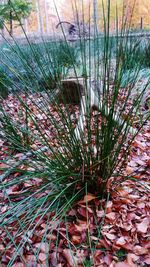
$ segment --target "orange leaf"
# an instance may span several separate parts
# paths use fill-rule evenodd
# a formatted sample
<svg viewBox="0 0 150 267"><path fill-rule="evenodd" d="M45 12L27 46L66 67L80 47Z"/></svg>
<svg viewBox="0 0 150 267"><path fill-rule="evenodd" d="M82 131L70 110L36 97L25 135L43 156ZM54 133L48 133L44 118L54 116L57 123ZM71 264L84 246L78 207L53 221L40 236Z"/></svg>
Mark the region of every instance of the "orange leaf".
<svg viewBox="0 0 150 267"><path fill-rule="evenodd" d="M89 202L97 198L96 197L96 196L89 194L87 195L85 195L83 200L79 201L78 204L81 204Z"/></svg>
<svg viewBox="0 0 150 267"><path fill-rule="evenodd" d="M81 240L80 236L77 236L73 235L72 238L72 242L75 244L80 244Z"/></svg>

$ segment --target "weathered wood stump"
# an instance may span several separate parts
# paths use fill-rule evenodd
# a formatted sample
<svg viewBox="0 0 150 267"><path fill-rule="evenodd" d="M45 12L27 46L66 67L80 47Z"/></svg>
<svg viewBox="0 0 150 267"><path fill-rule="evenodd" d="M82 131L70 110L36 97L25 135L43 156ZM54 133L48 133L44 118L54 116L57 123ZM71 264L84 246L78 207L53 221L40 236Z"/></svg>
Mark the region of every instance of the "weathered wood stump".
<svg viewBox="0 0 150 267"><path fill-rule="evenodd" d="M56 103L74 104L79 105L82 97L84 93L84 78L75 78L77 77L73 78L61 80L61 82L58 89L56 91L55 99Z"/></svg>

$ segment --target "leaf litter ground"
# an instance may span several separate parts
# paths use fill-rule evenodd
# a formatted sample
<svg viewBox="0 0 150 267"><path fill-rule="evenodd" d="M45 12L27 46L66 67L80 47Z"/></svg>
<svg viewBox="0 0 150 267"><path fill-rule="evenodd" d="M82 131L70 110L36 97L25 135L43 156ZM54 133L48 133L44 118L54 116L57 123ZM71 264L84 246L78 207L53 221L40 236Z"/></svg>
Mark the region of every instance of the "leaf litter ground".
<svg viewBox="0 0 150 267"><path fill-rule="evenodd" d="M95 195L88 194L74 206L67 214L66 218L61 221L53 221L54 214L50 213L45 215L37 226L33 233L30 230L27 237L17 232L17 225L13 224L6 231L0 228L0 260L1 266L8 266L10 260L14 254L16 249L14 244L10 240L7 231L11 232L16 244L18 244L26 238L25 244L12 267L36 266L67 267L80 267L84 266L107 267L135 267L139 266L143 267L150 266L150 259L149 255L150 243L150 236L149 227L150 217L149 206L150 208L149 193L150 157L150 134L147 122L133 143L127 166L124 172L124 176L118 177L116 181L110 180L111 184L110 197L107 201L98 199ZM0 213L1 215L8 209L8 201L6 195L10 197L14 196L19 198L19 193L27 188L38 185L36 179L31 182L25 182L20 185L13 185L8 188L6 192L0 191L1 207ZM15 96L10 95L4 104L4 108L13 116L14 121L19 123L23 126L24 117L21 105ZM40 112L32 105L32 101L28 100L30 106L41 124L44 125L44 131L50 138L51 145L56 146L55 139L55 129L49 123L45 115ZM1 174L8 165L6 163L12 153L7 143L2 140L0 142L0 164ZM32 145L33 149L38 149L41 145L39 141L35 139ZM13 152L14 156L13 162L21 157L23 153ZM8 182L18 175L17 172L10 175ZM74 111L78 113L78 107L70 107L70 111ZM57 115L55 108L51 107L51 111L56 117ZM36 130L30 120L30 126L36 134ZM133 178L123 180L126 175ZM39 94L33 96L35 97L39 102Z"/></svg>

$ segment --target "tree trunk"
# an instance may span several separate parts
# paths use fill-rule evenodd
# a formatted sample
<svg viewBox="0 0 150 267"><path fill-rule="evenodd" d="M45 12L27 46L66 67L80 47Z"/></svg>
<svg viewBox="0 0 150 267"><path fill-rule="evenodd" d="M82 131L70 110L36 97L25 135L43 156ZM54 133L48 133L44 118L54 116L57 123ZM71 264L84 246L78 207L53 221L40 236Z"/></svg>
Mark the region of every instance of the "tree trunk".
<svg viewBox="0 0 150 267"><path fill-rule="evenodd" d="M39 29L41 36L43 33L43 21L40 7L40 2L41 1L37 0L37 6L38 20L38 31Z"/></svg>
<svg viewBox="0 0 150 267"><path fill-rule="evenodd" d="M45 14L46 24L45 22L46 26L46 32L48 35L49 30L49 26L48 15L47 4L46 0L44 0L44 6Z"/></svg>
<svg viewBox="0 0 150 267"><path fill-rule="evenodd" d="M10 26L9 31L10 36L12 36L13 32L13 27L12 14L11 4L11 0L8 0L8 4L10 7L9 21Z"/></svg>

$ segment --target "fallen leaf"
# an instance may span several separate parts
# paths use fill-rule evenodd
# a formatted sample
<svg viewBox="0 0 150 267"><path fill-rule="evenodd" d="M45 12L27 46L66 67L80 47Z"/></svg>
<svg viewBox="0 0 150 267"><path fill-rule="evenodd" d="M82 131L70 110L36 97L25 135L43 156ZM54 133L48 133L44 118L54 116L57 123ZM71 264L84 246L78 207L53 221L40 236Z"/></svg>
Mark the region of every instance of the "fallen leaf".
<svg viewBox="0 0 150 267"><path fill-rule="evenodd" d="M25 256L27 263L28 261L28 264L32 262L32 263L36 263L36 257L37 256L28 254Z"/></svg>
<svg viewBox="0 0 150 267"><path fill-rule="evenodd" d="M41 242L43 243L37 243L36 242L35 247L40 249L41 253L42 252L48 253L49 251L49 244L45 242Z"/></svg>
<svg viewBox="0 0 150 267"><path fill-rule="evenodd" d="M133 248L133 252L137 255L140 256L141 255L148 254L148 249L140 246L138 245L137 245Z"/></svg>
<svg viewBox="0 0 150 267"><path fill-rule="evenodd" d="M103 258L105 259L103 259L105 263L106 263L109 267L112 261L112 258L113 256L109 254L108 254Z"/></svg>
<svg viewBox="0 0 150 267"><path fill-rule="evenodd" d="M75 244L80 244L81 240L81 237L79 236L73 235L72 238L72 242Z"/></svg>
<svg viewBox="0 0 150 267"><path fill-rule="evenodd" d="M122 246L122 245L126 244L126 239L125 241L124 237L120 237L116 242L116 245Z"/></svg>
<svg viewBox="0 0 150 267"><path fill-rule="evenodd" d="M112 240L116 239L116 235L108 233L104 233L104 236L111 240Z"/></svg>
<svg viewBox="0 0 150 267"><path fill-rule="evenodd" d="M127 263L131 265L132 266L134 266L134 262L136 262L139 258L140 257L132 253L128 253L127 256Z"/></svg>
<svg viewBox="0 0 150 267"><path fill-rule="evenodd" d="M133 266L132 266L125 261L123 262L121 262L115 263L114 267L135 267Z"/></svg>
<svg viewBox="0 0 150 267"><path fill-rule="evenodd" d="M4 251L5 249L5 248L1 243L0 245L0 251Z"/></svg>
<svg viewBox="0 0 150 267"><path fill-rule="evenodd" d="M106 218L112 221L114 221L116 218L116 213L115 212L111 212L107 214L106 213Z"/></svg>
<svg viewBox="0 0 150 267"><path fill-rule="evenodd" d="M89 202L97 198L95 197L97 196L91 195L93 194L87 194L89 195L85 195L83 200L79 201L78 204L88 203Z"/></svg>
<svg viewBox="0 0 150 267"><path fill-rule="evenodd" d="M75 257L74 258L72 251L71 253L70 249L64 249L62 253L65 258L66 259L69 266L70 267L76 267L77 265Z"/></svg>
<svg viewBox="0 0 150 267"><path fill-rule="evenodd" d="M96 214L97 212L97 217L100 218L104 217L105 214L104 210L97 210Z"/></svg>
<svg viewBox="0 0 150 267"><path fill-rule="evenodd" d="M22 262L18 262L14 264L13 263L12 267L25 267L25 264L21 263Z"/></svg>
<svg viewBox="0 0 150 267"><path fill-rule="evenodd" d="M148 257L143 260L145 264L146 263L148 265L150 265L150 257Z"/></svg>
<svg viewBox="0 0 150 267"><path fill-rule="evenodd" d="M40 252L38 257L41 262L45 262L46 261L47 255L46 254L41 252L41 254Z"/></svg>
<svg viewBox="0 0 150 267"><path fill-rule="evenodd" d="M144 218L142 222L141 223L137 223L136 225L138 232L142 233L146 233L149 225L149 221L148 218Z"/></svg>
<svg viewBox="0 0 150 267"><path fill-rule="evenodd" d="M113 202L112 201L108 201L106 207L106 213L110 213L112 210Z"/></svg>

